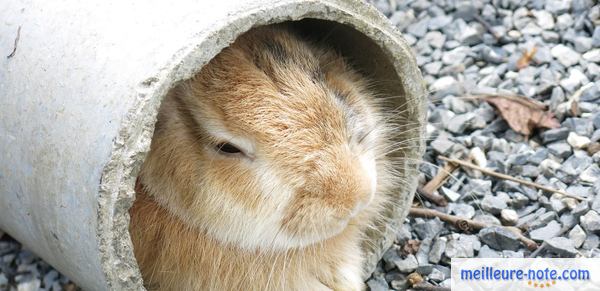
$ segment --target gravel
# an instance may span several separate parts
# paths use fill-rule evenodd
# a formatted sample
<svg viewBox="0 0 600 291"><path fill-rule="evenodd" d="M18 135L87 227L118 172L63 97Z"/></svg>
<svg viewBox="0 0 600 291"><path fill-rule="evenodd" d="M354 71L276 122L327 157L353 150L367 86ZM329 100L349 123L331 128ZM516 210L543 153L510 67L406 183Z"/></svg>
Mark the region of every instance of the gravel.
<svg viewBox="0 0 600 291"><path fill-rule="evenodd" d="M600 257L600 45L600 5L588 0L507 1L481 0L471 1L418 0L414 1L396 1L395 11L383 11L390 15L403 15L402 20L396 20L398 29L408 36L430 91L428 145L424 156L427 166L421 166L420 187L439 172L433 165L443 166L444 162L436 156L470 157L472 162L495 171L528 180L586 198L582 202L468 170L460 169L437 191L451 203L442 208L422 198L425 207L456 216L493 225L470 235L436 219L430 231L425 231L427 219L407 217L402 229L402 240L396 240L391 250L402 260L410 256L402 249L407 240L425 242L424 251L419 249L416 254L418 265L415 269L430 284L449 287L450 274L441 270L449 270L450 259L458 257L529 257L532 253L517 238L515 234L499 226L515 226L526 230L523 234L543 246L537 257ZM529 138L513 131L492 106L484 102L463 97L475 94L515 94L530 97L546 105L561 124L555 129L537 129ZM372 278L385 278L389 289L402 290L407 288L406 275L395 268L385 270L379 265ZM516 65L525 52L530 52L534 46L536 51L528 65L520 68ZM425 250L428 254L425 262L418 259Z"/></svg>
<svg viewBox="0 0 600 291"><path fill-rule="evenodd" d="M66 277L55 270L49 265L40 259L27 249L11 238L0 231L0 290L32 291L37 290L77 290L77 287Z"/></svg>
<svg viewBox="0 0 600 291"><path fill-rule="evenodd" d="M588 0L505 1L489 0L462 1L426 0L406 1L370 0L402 33L414 51L430 91L428 144L424 159L428 163L421 166L421 187L438 171L433 165L444 165L436 156L472 156L476 163L492 170L526 179L589 199L579 202L472 171L457 170L440 191L451 203L443 208L426 201L424 207L496 226L484 228L477 233L468 234L436 219L407 218L393 245L386 253L367 284L370 290L403 290L408 288L407 275L417 271L431 284L449 287L450 259L460 257L528 257L532 253L521 244L514 234L498 225L514 225L526 229L525 235L543 244L543 250L536 254L541 257L573 257L600 256L600 107L600 5ZM76 290L75 285L14 240L0 233L0 290ZM560 122L559 128L536 130L532 136L527 138L512 130L490 105L464 96L478 93L524 95L544 103ZM537 50L528 66L518 68L518 60L535 46ZM406 253L402 247L410 241L420 243L416 253ZM577 98L575 93L584 86L588 86Z"/></svg>

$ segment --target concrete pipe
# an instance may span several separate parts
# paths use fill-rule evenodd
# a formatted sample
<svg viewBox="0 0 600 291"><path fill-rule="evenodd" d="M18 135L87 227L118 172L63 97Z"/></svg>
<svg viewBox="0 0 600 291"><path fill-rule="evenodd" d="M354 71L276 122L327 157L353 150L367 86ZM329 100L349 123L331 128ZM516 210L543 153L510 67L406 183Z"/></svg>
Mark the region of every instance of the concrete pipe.
<svg viewBox="0 0 600 291"><path fill-rule="evenodd" d="M311 34L329 36L328 41L354 62L359 69L379 81L376 90L388 96L396 96L395 105L403 107L399 114L415 128L403 135L405 150L400 153L412 166L398 168L406 176L406 185L394 193L398 204L385 212L388 222L370 234L372 241L365 245L369 258L366 269L372 271L381 254L391 243L398 225L402 223L413 196L417 178L416 164L409 162L419 158L424 148L422 139L425 110L423 99L425 92L421 76L409 47L388 21L369 5L357 0L240 0L236 1L186 0L174 4L167 1L45 1L3 1L0 5L0 67L0 227L84 288L90 290L125 289L144 289L133 253L128 230L128 210L134 199L134 184L140 166L149 148L159 107L164 96L177 82L189 78L221 50L252 27L288 21Z"/></svg>

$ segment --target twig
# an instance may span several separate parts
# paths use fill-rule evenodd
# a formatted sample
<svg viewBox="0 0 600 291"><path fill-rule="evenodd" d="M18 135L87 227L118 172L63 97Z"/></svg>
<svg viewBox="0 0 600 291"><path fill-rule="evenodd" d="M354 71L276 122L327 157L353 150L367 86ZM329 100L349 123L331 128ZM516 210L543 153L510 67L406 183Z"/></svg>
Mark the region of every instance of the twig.
<svg viewBox="0 0 600 291"><path fill-rule="evenodd" d="M541 246L529 255L529 258L533 258L537 257L540 253L541 252L545 249L547 244L546 243L545 241L540 245Z"/></svg>
<svg viewBox="0 0 600 291"><path fill-rule="evenodd" d="M446 181L453 172L460 167L454 164L450 163L446 163L443 168L439 170L435 176L422 188L418 189L418 193L429 200L433 202L439 206L446 206L448 203L444 197L436 194L435 193Z"/></svg>
<svg viewBox="0 0 600 291"><path fill-rule="evenodd" d="M444 197L440 195L430 192L425 191L423 188L419 187L418 189L417 187L417 193L421 196L434 203L439 206L447 206L448 203Z"/></svg>
<svg viewBox="0 0 600 291"><path fill-rule="evenodd" d="M442 160L446 161L450 163L454 163L462 166L477 170L487 175L515 182L528 186L533 187L549 192L556 193L569 197L573 198L580 201L585 201L586 199L582 197L570 194L563 191L547 187L537 183L517 178L504 174L498 173L494 171L487 169L481 167L468 162L463 161L442 156L437 156Z"/></svg>
<svg viewBox="0 0 600 291"><path fill-rule="evenodd" d="M517 62L516 65L519 70L529 66L530 63L537 51L537 47L535 46L534 45L530 51L526 50L521 57Z"/></svg>
<svg viewBox="0 0 600 291"><path fill-rule="evenodd" d="M475 19L476 20L481 24L485 27L484 28L496 39L497 42L500 38L500 36L494 31L492 26L486 21L478 15L476 14L473 15Z"/></svg>
<svg viewBox="0 0 600 291"><path fill-rule="evenodd" d="M459 217L452 215L446 214L435 210L418 207L411 207L409 211L409 215L416 217L421 217L428 218L437 217L441 220L450 224L454 226L458 229L465 232L471 232L474 230L478 231L484 228L495 226L490 224L485 223ZM518 228L514 227L498 226L508 230L515 234L518 238L528 249L532 251L538 248L537 243L530 239L524 236Z"/></svg>
<svg viewBox="0 0 600 291"><path fill-rule="evenodd" d="M8 59L12 58L15 54L17 49L18 42L20 38L20 36L21 26L19 26L17 30L17 34L15 40L14 39L14 44L12 52L7 56L7 60Z"/></svg>
<svg viewBox="0 0 600 291"><path fill-rule="evenodd" d="M520 242L524 244L527 248L528 250L533 251L534 251L539 247L537 243L529 238L523 235L522 231L519 228L510 226L511 227L504 226L503 227L512 232L516 235Z"/></svg>
<svg viewBox="0 0 600 291"><path fill-rule="evenodd" d="M489 226L488 224L447 214L431 209L424 208L420 207L411 207L409 211L409 215L416 217L430 218L437 217L441 220L446 222L454 226L458 229L465 232L471 232L474 230L478 231Z"/></svg>
<svg viewBox="0 0 600 291"><path fill-rule="evenodd" d="M424 282L422 282L414 285L410 288L417 290L428 291L449 291L452 289L445 287L432 285L432 284Z"/></svg>

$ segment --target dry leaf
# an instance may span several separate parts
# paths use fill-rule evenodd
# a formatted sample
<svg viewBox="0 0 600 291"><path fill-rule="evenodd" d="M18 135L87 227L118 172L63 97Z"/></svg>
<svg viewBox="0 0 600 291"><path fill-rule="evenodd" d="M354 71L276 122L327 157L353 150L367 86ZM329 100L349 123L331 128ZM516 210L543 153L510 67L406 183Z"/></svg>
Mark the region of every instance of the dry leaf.
<svg viewBox="0 0 600 291"><path fill-rule="evenodd" d="M412 286L420 283L424 281L423 277L418 273L416 272L412 272L414 273L409 274L406 278L409 283L410 286Z"/></svg>
<svg viewBox="0 0 600 291"><path fill-rule="evenodd" d="M558 121L551 112L546 111L546 105L529 98L517 96L489 96L484 99L499 110L500 114L507 122L512 129L526 136L530 136L534 128L556 128L560 126Z"/></svg>
<svg viewBox="0 0 600 291"><path fill-rule="evenodd" d="M517 61L516 66L519 70L528 66L536 52L537 52L537 47L534 46L530 51L525 51L520 59Z"/></svg>
<svg viewBox="0 0 600 291"><path fill-rule="evenodd" d="M401 250L404 255L415 254L418 252L420 246L420 242L421 241L409 239L404 245Z"/></svg>

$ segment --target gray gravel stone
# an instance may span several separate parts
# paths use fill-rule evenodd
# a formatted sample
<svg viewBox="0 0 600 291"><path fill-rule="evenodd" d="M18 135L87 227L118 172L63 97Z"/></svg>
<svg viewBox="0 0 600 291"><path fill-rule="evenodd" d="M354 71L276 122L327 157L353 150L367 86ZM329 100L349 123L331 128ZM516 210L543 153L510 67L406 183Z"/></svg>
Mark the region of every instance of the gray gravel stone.
<svg viewBox="0 0 600 291"><path fill-rule="evenodd" d="M575 149L582 149L587 147L591 142L591 141L588 137L577 135L576 133L572 132L571 132L567 138L567 142Z"/></svg>
<svg viewBox="0 0 600 291"><path fill-rule="evenodd" d="M449 51L444 52L442 58L442 62L447 65L450 65L458 63L463 63L465 59L470 52L470 51L469 47L459 46ZM448 42L445 43L448 44Z"/></svg>
<svg viewBox="0 0 600 291"><path fill-rule="evenodd" d="M398 251L399 247L393 246L385 252L382 257L383 262L384 262L383 266L384 270L388 271L394 269L395 267L395 262L401 260L401 258L398 253Z"/></svg>
<svg viewBox="0 0 600 291"><path fill-rule="evenodd" d="M541 135L544 144L546 144L552 142L561 140L565 140L568 136L570 132L569 128L563 127L559 127L561 128L552 129L544 131Z"/></svg>
<svg viewBox="0 0 600 291"><path fill-rule="evenodd" d="M452 154L452 149L455 144L456 143L452 142L446 138L440 136L433 141L430 144L433 149L434 150L442 155L448 156L451 152Z"/></svg>
<svg viewBox="0 0 600 291"><path fill-rule="evenodd" d="M593 62L597 63L600 62L600 49L594 49L590 50L585 50L585 52L582 56L583 59L589 62ZM582 43L584 44L580 44L580 46L584 46L586 45L591 46L591 44L589 43ZM585 38L588 40L589 40L589 38Z"/></svg>
<svg viewBox="0 0 600 291"><path fill-rule="evenodd" d="M444 223L437 218L429 220L421 220L416 223L412 226L413 231L422 239L432 238L436 236L444 227Z"/></svg>
<svg viewBox="0 0 600 291"><path fill-rule="evenodd" d="M405 273L409 273L415 271L419 264L415 256L411 254L410 254L403 260L398 260L395 262L396 266L400 272Z"/></svg>
<svg viewBox="0 0 600 291"><path fill-rule="evenodd" d="M406 31L414 36L419 38L424 37L427 31L429 23L429 18L427 17L409 25L406 29Z"/></svg>
<svg viewBox="0 0 600 291"><path fill-rule="evenodd" d="M599 112L595 114L594 115L593 120L593 124L596 129L600 129L600 112Z"/></svg>
<svg viewBox="0 0 600 291"><path fill-rule="evenodd" d="M460 199L461 197L461 195L455 191L451 189L445 187L441 187L441 193L450 201L454 202Z"/></svg>
<svg viewBox="0 0 600 291"><path fill-rule="evenodd" d="M452 16L446 15L439 15L441 16L437 16L430 19L428 25L430 30L437 30L441 29L445 27L451 23L453 19Z"/></svg>
<svg viewBox="0 0 600 291"><path fill-rule="evenodd" d="M562 126L566 127L571 131L573 131L579 135L586 136L591 136L591 135L594 130L594 126L592 122L591 123L589 119L581 118L567 118L562 124Z"/></svg>
<svg viewBox="0 0 600 291"><path fill-rule="evenodd" d="M555 15L562 14L568 12L570 8L572 0L546 0L544 9Z"/></svg>
<svg viewBox="0 0 600 291"><path fill-rule="evenodd" d="M563 141L558 141L560 142L555 142L548 145L547 146L548 149L551 154L557 157L559 157L563 159L568 157L571 155L572 151L571 147L567 142Z"/></svg>
<svg viewBox="0 0 600 291"><path fill-rule="evenodd" d="M574 21L573 17L569 14L563 14L556 17L556 24L559 29L561 30L565 30L570 27L573 26L574 22Z"/></svg>
<svg viewBox="0 0 600 291"><path fill-rule="evenodd" d="M589 209L589 204L587 201L583 201L579 203L578 203L576 207L572 210L572 214L577 217L579 217L587 213L590 208Z"/></svg>
<svg viewBox="0 0 600 291"><path fill-rule="evenodd" d="M501 225L501 222L495 216L487 214L479 213L480 214L476 214L473 218L474 221L481 222L486 224L495 225Z"/></svg>
<svg viewBox="0 0 600 291"><path fill-rule="evenodd" d="M468 258L474 256L474 251L472 243L470 241L455 239L448 239L446 244L445 253L448 258Z"/></svg>
<svg viewBox="0 0 600 291"><path fill-rule="evenodd" d="M593 39L592 43L593 47L600 47L600 26L596 26L593 33L592 38Z"/></svg>
<svg viewBox="0 0 600 291"><path fill-rule="evenodd" d="M498 252L489 248L487 245L483 245L485 246L482 246L479 252L477 257L480 258L500 258L502 257L501 253Z"/></svg>
<svg viewBox="0 0 600 291"><path fill-rule="evenodd" d="M578 63L579 62L581 57L580 54L575 51L569 47L562 44L558 44L551 49L551 53L553 57L557 59L563 66L568 67L569 67Z"/></svg>
<svg viewBox="0 0 600 291"><path fill-rule="evenodd" d="M479 236L482 242L492 248L498 250L518 250L520 243L516 235L504 228L496 226L492 226L481 230L480 229Z"/></svg>
<svg viewBox="0 0 600 291"><path fill-rule="evenodd" d="M446 127L449 131L454 133L461 134L465 132L465 130L469 128L470 126L471 121L475 118L475 114L473 113L464 113L466 114L461 114L457 115L450 120Z"/></svg>
<svg viewBox="0 0 600 291"><path fill-rule="evenodd" d="M24 282L18 283L17 287L17 291L35 291L39 290L41 285L41 281L38 279L33 279Z"/></svg>
<svg viewBox="0 0 600 291"><path fill-rule="evenodd" d="M574 40L574 47L576 51L580 53L584 53L588 51L592 48L592 45L593 41L591 37L577 36Z"/></svg>
<svg viewBox="0 0 600 291"><path fill-rule="evenodd" d="M596 211L592 210L591 209L588 213L583 216L580 217L580 225L588 232L599 234L600 232L600 216Z"/></svg>
<svg viewBox="0 0 600 291"><path fill-rule="evenodd" d="M448 208L448 210L450 213L462 218L471 219L475 214L475 208L472 206L467 204L459 203L449 203Z"/></svg>
<svg viewBox="0 0 600 291"><path fill-rule="evenodd" d="M588 78L586 77L584 73L579 70L579 69L574 68L569 70L569 74L567 78L560 80L560 84L565 90L569 92L573 92L583 84L585 84L589 82Z"/></svg>
<svg viewBox="0 0 600 291"><path fill-rule="evenodd" d="M541 148L537 150L536 151L533 155L531 155L529 156L527 162L532 164L535 165L539 165L543 160L547 158L548 154L548 150L545 148Z"/></svg>
<svg viewBox="0 0 600 291"><path fill-rule="evenodd" d="M529 235L531 239L538 241L544 241L557 236L560 234L561 230L561 225L557 222L553 220L546 225L547 226L530 231Z"/></svg>
<svg viewBox="0 0 600 291"><path fill-rule="evenodd" d="M403 274L396 270L393 270L385 276L386 280L389 284L394 290L404 290L408 289L409 286L408 281L405 274Z"/></svg>
<svg viewBox="0 0 600 291"><path fill-rule="evenodd" d="M576 249L574 248L573 243L570 239L563 237L555 237L545 241L547 250L561 256L568 257L575 257L578 253Z"/></svg>
<svg viewBox="0 0 600 291"><path fill-rule="evenodd" d="M367 285L371 291L387 291L389 290L387 282L383 278L376 276L374 277L373 277L367 281Z"/></svg>
<svg viewBox="0 0 600 291"><path fill-rule="evenodd" d="M438 61L436 61L427 64L423 66L423 68L427 74L432 75L438 75L442 67L442 63Z"/></svg>
<svg viewBox="0 0 600 291"><path fill-rule="evenodd" d="M435 240L435 241L432 246L429 253L429 262L436 264L438 264L440 261L445 251L446 247L447 239L444 237L440 237Z"/></svg>
<svg viewBox="0 0 600 291"><path fill-rule="evenodd" d="M593 200L591 204L591 209L599 213L600 213L600 196L596 196Z"/></svg>
<svg viewBox="0 0 600 291"><path fill-rule="evenodd" d="M600 246L600 237L594 234L589 234L584 242L582 246L583 249L590 250L596 248Z"/></svg>
<svg viewBox="0 0 600 291"><path fill-rule="evenodd" d="M0 274L0 287L1 287L5 288L8 284L8 279L5 274L1 273Z"/></svg>
<svg viewBox="0 0 600 291"><path fill-rule="evenodd" d="M578 225L577 225L572 229L570 230L568 234L569 238L572 242L574 247L578 248L582 246L587 236L584 230Z"/></svg>
<svg viewBox="0 0 600 291"><path fill-rule="evenodd" d="M492 191L491 192L492 183L490 180L476 179L470 179L465 187L464 192L467 195L482 198L488 195L491 195Z"/></svg>
<svg viewBox="0 0 600 291"><path fill-rule="evenodd" d="M546 30L550 30L554 28L555 27L555 23L553 15L549 12L544 10L533 10L532 12L536 19L536 24L542 29Z"/></svg>
<svg viewBox="0 0 600 291"><path fill-rule="evenodd" d="M440 282L446 279L446 278L445 274L437 269L433 269L431 273L427 276L428 279L433 281L436 282Z"/></svg>
<svg viewBox="0 0 600 291"><path fill-rule="evenodd" d="M572 3L572 8L573 12L578 13L584 12L590 9L594 4L595 3L591 0L573 0Z"/></svg>
<svg viewBox="0 0 600 291"><path fill-rule="evenodd" d="M533 229L544 226L549 222L556 218L556 214L553 212L540 212L539 210L545 210L543 209L538 209L536 212L526 216L520 218L516 226L522 226Z"/></svg>
<svg viewBox="0 0 600 291"><path fill-rule="evenodd" d="M481 201L481 205L482 209L492 214L500 214L501 211L507 207L507 203L501 198L500 198L496 196L487 195L489 196L485 196L483 200Z"/></svg>

